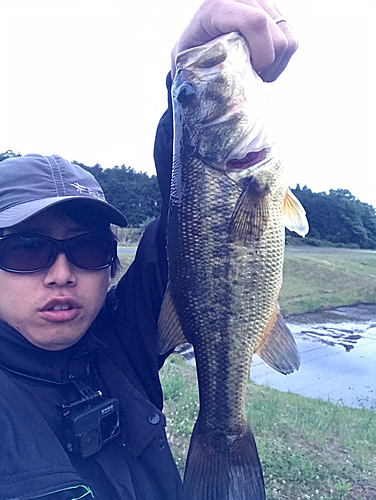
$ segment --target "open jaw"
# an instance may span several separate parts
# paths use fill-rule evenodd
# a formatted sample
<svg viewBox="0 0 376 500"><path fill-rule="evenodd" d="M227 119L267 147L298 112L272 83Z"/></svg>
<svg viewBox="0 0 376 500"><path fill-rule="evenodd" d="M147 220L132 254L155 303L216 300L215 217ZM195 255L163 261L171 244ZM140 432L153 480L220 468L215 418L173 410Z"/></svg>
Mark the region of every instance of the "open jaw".
<svg viewBox="0 0 376 500"><path fill-rule="evenodd" d="M262 150L248 153L243 157L239 159L233 159L229 160L226 164L226 170L228 173L236 171L242 171L247 169L263 161L267 156L270 150L269 148L263 148Z"/></svg>

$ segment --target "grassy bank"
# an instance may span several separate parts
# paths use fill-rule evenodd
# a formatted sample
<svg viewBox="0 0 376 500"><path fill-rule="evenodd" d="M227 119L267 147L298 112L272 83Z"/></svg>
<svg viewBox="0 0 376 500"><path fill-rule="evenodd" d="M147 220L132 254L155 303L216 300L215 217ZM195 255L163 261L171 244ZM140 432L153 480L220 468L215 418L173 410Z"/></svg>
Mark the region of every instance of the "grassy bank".
<svg viewBox="0 0 376 500"><path fill-rule="evenodd" d="M116 282L126 271L134 260L136 249L135 247L119 247L118 252L118 254L120 262L120 269L115 278ZM127 250L127 253L122 253L121 250Z"/></svg>
<svg viewBox="0 0 376 500"><path fill-rule="evenodd" d="M283 289L280 296L280 305L283 314L298 313L318 309L353 304L359 302L376 302L376 251L330 248L316 248L286 247Z"/></svg>
<svg viewBox="0 0 376 500"><path fill-rule="evenodd" d="M307 499L352 500L376 500L376 412L369 410L358 410L300 396L289 393L282 393L265 386L258 386L250 381L247 396L247 414L255 436L263 468L268 500L303 500ZM161 372L162 381L165 398L165 413L167 417L167 430L172 450L181 473L183 473L191 433L198 410L198 396L195 369L189 365L180 357L173 355L167 361Z"/></svg>
<svg viewBox="0 0 376 500"><path fill-rule="evenodd" d="M376 302L376 251L369 251L350 249L298 247L286 247L283 288L280 297L281 310L284 315L343 305L353 304L359 302ZM126 270L134 258L134 254L120 254L120 259L122 266L122 273Z"/></svg>

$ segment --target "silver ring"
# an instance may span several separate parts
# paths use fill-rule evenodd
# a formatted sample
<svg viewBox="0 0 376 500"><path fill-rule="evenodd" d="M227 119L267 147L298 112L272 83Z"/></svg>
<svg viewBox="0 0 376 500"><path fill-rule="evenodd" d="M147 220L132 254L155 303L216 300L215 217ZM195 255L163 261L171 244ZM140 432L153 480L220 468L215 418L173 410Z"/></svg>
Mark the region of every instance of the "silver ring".
<svg viewBox="0 0 376 500"><path fill-rule="evenodd" d="M287 23L286 17L285 19L283 16L281 16L276 18L275 17L274 22L277 24L282 22L286 22Z"/></svg>

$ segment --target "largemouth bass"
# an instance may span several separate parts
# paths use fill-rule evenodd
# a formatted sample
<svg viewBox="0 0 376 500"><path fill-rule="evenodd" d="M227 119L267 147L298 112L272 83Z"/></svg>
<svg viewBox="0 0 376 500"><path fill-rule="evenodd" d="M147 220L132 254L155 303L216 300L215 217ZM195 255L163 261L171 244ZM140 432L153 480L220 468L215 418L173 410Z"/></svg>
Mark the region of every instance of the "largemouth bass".
<svg viewBox="0 0 376 500"><path fill-rule="evenodd" d="M159 352L166 352L180 343L189 341L194 347L200 395L200 411L192 434L184 481L184 500L261 500L265 498L263 477L255 441L245 413L245 395L252 355L257 352L270 366L287 375L299 367L299 355L293 338L278 310L278 296L281 289L284 252L284 226L303 235L309 230L304 210L283 181L283 166L273 155L272 141L260 117L265 103L263 84L251 67L248 46L240 33L232 33L203 46L180 53L176 61L177 70L172 87L174 114L174 155L167 237L169 280L159 319Z"/></svg>

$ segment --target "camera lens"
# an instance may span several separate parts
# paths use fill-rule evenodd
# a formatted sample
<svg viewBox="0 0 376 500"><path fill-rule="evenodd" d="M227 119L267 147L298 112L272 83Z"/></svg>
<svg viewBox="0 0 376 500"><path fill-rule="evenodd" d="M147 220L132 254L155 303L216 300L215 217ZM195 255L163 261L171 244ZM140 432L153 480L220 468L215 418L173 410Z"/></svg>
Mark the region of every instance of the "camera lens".
<svg viewBox="0 0 376 500"><path fill-rule="evenodd" d="M82 456L86 457L98 451L101 447L101 442L100 431L98 427L86 431L81 434L80 439L81 452Z"/></svg>

